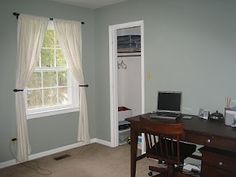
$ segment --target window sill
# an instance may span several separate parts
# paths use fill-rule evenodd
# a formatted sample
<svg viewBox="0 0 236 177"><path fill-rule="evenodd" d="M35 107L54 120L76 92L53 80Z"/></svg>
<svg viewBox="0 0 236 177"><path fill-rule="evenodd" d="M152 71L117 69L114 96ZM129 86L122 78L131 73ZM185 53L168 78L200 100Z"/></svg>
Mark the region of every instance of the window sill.
<svg viewBox="0 0 236 177"><path fill-rule="evenodd" d="M40 112L32 113L28 113L27 115L27 119L31 119L44 117L57 115L69 113L74 112L78 112L79 110L79 108L78 107L74 108L70 108L72 107L68 108L64 108L51 110Z"/></svg>

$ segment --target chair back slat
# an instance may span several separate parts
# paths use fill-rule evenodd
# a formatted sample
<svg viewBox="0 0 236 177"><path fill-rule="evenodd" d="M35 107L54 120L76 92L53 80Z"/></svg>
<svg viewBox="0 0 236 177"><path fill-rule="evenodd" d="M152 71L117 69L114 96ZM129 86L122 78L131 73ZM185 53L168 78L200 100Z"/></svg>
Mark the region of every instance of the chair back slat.
<svg viewBox="0 0 236 177"><path fill-rule="evenodd" d="M160 146L160 154L163 155L164 154L163 149L163 138L160 134L159 136L159 140Z"/></svg>
<svg viewBox="0 0 236 177"><path fill-rule="evenodd" d="M152 151L156 151L151 154L155 154L157 155L159 159L161 159L165 161L173 161L178 164L180 163L180 144L179 146L181 136L183 136L184 130L183 124L178 122L170 123L167 124L166 122L163 123L153 120L141 118L143 132L144 132L146 142L147 154L149 154L148 152Z"/></svg>
<svg viewBox="0 0 236 177"><path fill-rule="evenodd" d="M174 156L175 154L174 145L174 141L171 137L171 142L170 140L171 144L171 156Z"/></svg>

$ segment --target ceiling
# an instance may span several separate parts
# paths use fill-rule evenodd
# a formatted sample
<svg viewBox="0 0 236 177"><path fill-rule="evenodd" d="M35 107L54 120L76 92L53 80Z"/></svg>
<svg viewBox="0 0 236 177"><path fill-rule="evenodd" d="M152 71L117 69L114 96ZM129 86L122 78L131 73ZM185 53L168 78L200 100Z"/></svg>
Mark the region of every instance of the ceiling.
<svg viewBox="0 0 236 177"><path fill-rule="evenodd" d="M67 4L83 7L87 8L94 9L109 5L117 3L124 1L127 1L125 0L52 0L50 1L55 1Z"/></svg>

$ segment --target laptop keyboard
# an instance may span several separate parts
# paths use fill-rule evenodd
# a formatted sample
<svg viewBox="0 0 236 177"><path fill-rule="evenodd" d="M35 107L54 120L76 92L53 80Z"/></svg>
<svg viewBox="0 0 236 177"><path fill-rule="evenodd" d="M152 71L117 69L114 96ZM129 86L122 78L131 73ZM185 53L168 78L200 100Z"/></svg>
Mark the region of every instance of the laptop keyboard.
<svg viewBox="0 0 236 177"><path fill-rule="evenodd" d="M156 115L159 116L173 117L177 117L181 114L178 113L168 112L156 112Z"/></svg>
<svg viewBox="0 0 236 177"><path fill-rule="evenodd" d="M150 115L150 118L161 119L168 119L173 120L177 119L177 117L173 117L172 115L172 117L164 116L159 116L155 114Z"/></svg>

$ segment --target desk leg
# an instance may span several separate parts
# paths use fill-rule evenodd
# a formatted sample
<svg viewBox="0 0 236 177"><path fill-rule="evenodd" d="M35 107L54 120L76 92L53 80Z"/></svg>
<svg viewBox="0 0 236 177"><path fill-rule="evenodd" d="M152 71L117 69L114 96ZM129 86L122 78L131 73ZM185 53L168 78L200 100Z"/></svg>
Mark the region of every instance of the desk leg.
<svg viewBox="0 0 236 177"><path fill-rule="evenodd" d="M136 163L137 151L138 135L138 134L135 129L134 125L131 124L131 177L135 177L136 173Z"/></svg>

